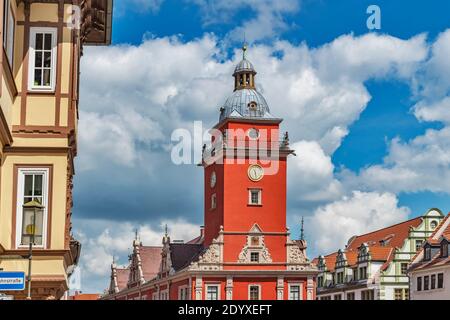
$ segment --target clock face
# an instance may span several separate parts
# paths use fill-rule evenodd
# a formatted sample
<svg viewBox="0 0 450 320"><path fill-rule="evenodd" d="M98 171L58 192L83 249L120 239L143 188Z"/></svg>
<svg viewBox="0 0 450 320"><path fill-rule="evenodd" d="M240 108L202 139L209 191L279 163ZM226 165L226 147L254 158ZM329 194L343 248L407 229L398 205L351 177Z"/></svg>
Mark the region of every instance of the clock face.
<svg viewBox="0 0 450 320"><path fill-rule="evenodd" d="M216 174L215 172L212 172L210 179L210 187L213 188L214 188L214 187L216 184L216 179L217 181Z"/></svg>
<svg viewBox="0 0 450 320"><path fill-rule="evenodd" d="M264 174L264 170L261 166L257 165L250 165L248 169L248 176L250 180L255 181L259 181L263 178Z"/></svg>

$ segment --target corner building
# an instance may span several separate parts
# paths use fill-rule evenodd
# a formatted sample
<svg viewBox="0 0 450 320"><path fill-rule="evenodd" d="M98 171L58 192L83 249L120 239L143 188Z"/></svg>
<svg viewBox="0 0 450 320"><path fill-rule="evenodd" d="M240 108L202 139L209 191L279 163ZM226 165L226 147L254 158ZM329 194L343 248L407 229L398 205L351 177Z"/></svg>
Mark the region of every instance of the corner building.
<svg viewBox="0 0 450 320"><path fill-rule="evenodd" d="M256 90L255 83L256 72L252 64L245 57L247 47L243 47L243 60L236 67L234 73L234 91L220 109L220 119L213 132L210 147L204 146L202 166L204 170L204 226L199 237L186 243L172 242L166 232L162 248L144 246L136 240L128 271L112 266L111 285L103 299L224 300L315 300L315 285L317 270L306 257L306 242L302 240L291 240L286 223L286 179L287 159L293 152L289 147L289 141L287 132L280 140L279 127L282 120L273 116L263 96ZM143 249L161 252L159 257L150 260L140 257ZM151 279L144 274L152 274L150 265L160 258L158 274ZM128 285L124 284L123 277L128 273ZM146 259L148 265L142 265Z"/></svg>
<svg viewBox="0 0 450 320"><path fill-rule="evenodd" d="M68 279L79 259L81 244L72 236L71 227L73 177L75 173L74 160L77 154L79 86L80 61L84 45L109 45L111 37L112 0L0 0L0 31L3 47L0 59L0 270L7 272L25 272L26 276L31 276L31 299L60 299L68 288ZM28 285L23 291L1 292L17 299L27 298ZM32 203L41 207L34 217L24 205ZM33 248L31 274L28 274L29 245L31 241Z"/></svg>

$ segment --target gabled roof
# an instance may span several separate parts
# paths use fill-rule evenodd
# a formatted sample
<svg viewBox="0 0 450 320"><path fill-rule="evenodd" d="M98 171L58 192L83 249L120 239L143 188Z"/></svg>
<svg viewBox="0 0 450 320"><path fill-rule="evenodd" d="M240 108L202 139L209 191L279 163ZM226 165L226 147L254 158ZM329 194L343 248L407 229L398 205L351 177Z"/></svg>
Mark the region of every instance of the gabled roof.
<svg viewBox="0 0 450 320"><path fill-rule="evenodd" d="M344 250L347 260L347 264L351 267L357 264L358 251L362 244L366 244L372 260L375 261L384 262L384 263L380 270L385 270L394 257L395 249L402 247L405 240L409 235L410 228L417 228L422 222L422 217L418 217L388 227L361 235L352 237L348 242L346 249ZM335 269L335 265L338 252L334 252L324 257L326 261L327 270L333 272ZM314 259L313 263L317 264L319 259Z"/></svg>
<svg viewBox="0 0 450 320"><path fill-rule="evenodd" d="M441 266L450 265L450 256L445 257L441 257L441 253L440 250L433 255L430 260L426 261L423 260L424 256L424 247L422 247L414 257L410 266L409 271L421 270L433 267ZM450 212L440 223L433 233L426 241L428 243L433 247L440 246L442 241L445 239L450 242Z"/></svg>
<svg viewBox="0 0 450 320"><path fill-rule="evenodd" d="M170 256L172 264L172 268L176 271L180 270L186 267L193 261L198 257L203 250L203 244L179 243L170 243Z"/></svg>
<svg viewBox="0 0 450 320"><path fill-rule="evenodd" d="M117 286L119 290L119 291L126 288L127 286L129 275L130 270L127 268L116 268L116 276Z"/></svg>
<svg viewBox="0 0 450 320"><path fill-rule="evenodd" d="M381 229L365 234L354 237L347 245L347 250L357 250L361 244L366 243L370 246L376 245L380 245L382 241L385 241L386 246L393 247L402 247L404 240L408 237L409 231L411 227L416 228L420 225L422 221L422 217L418 217L413 219L400 223Z"/></svg>
<svg viewBox="0 0 450 320"><path fill-rule="evenodd" d="M156 277L159 271L161 260L161 256L162 246L140 246L139 254L140 254L142 268L144 279L147 281L152 279Z"/></svg>

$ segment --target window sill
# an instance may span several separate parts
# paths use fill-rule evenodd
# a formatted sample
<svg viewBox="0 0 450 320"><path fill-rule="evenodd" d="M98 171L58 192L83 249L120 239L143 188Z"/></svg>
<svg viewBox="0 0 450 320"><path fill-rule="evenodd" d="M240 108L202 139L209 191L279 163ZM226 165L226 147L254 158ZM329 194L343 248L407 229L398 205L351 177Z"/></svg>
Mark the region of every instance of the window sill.
<svg viewBox="0 0 450 320"><path fill-rule="evenodd" d="M247 206L252 207L261 207L264 205L260 204L247 204Z"/></svg>
<svg viewBox="0 0 450 320"><path fill-rule="evenodd" d="M50 90L30 89L32 90L28 89L27 94L30 95L55 95L56 93L56 91L54 89Z"/></svg>

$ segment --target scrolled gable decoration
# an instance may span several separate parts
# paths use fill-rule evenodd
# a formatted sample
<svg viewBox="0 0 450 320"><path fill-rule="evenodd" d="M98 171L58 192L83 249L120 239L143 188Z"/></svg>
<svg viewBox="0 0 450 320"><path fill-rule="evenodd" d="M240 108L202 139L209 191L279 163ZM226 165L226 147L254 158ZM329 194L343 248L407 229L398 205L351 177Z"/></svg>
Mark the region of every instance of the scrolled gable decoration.
<svg viewBox="0 0 450 320"><path fill-rule="evenodd" d="M258 263L271 263L272 259L268 249L265 244L263 235L261 230L258 225L255 224L250 231L247 237L247 241L239 255L238 263L252 263L251 258L251 253L259 253L259 259Z"/></svg>
<svg viewBox="0 0 450 320"><path fill-rule="evenodd" d="M207 249L199 256L198 261L193 261L189 267L189 270L222 270L223 256L222 251L223 253L223 231L221 228L218 238L214 239Z"/></svg>

